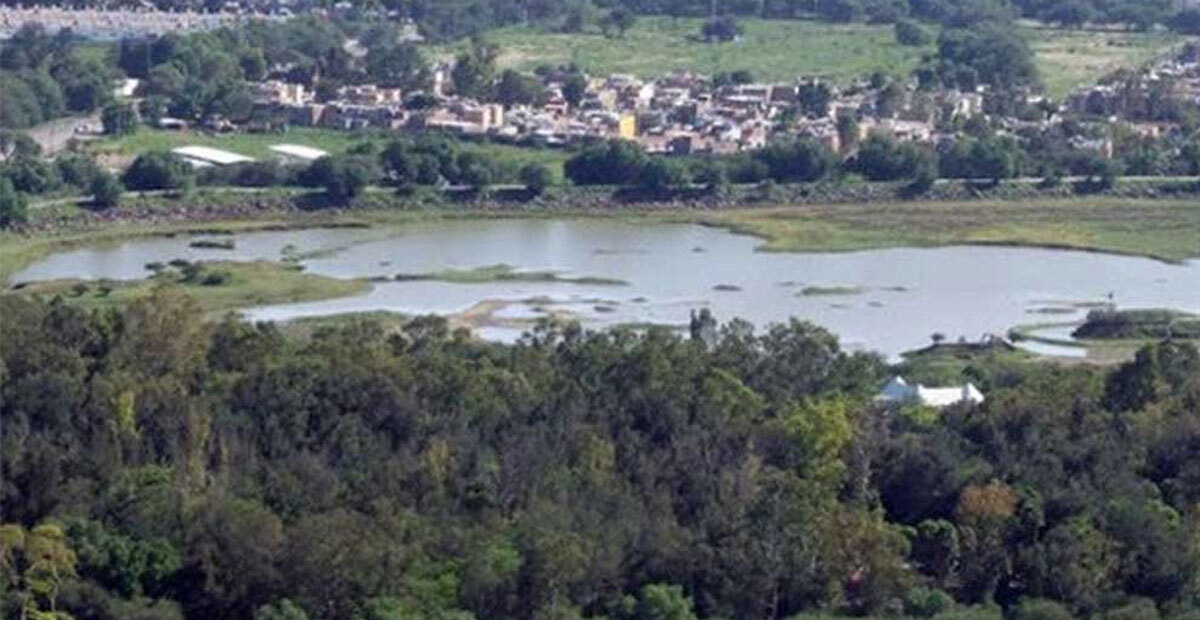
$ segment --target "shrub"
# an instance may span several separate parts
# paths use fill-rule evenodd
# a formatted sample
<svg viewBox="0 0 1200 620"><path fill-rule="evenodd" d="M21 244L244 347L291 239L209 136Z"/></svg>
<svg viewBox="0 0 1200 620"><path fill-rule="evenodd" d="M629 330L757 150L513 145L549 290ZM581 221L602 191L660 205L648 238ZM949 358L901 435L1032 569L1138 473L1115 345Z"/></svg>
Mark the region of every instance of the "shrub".
<svg viewBox="0 0 1200 620"><path fill-rule="evenodd" d="M1066 606L1055 601L1043 599L1026 599L1021 602L1012 613L1011 620L1073 620L1073 616Z"/></svg>
<svg viewBox="0 0 1200 620"><path fill-rule="evenodd" d="M93 177L89 190L92 195L92 205L98 209L104 209L114 207L119 204L124 188L114 176L106 171L101 171Z"/></svg>
<svg viewBox="0 0 1200 620"><path fill-rule="evenodd" d="M931 34L914 20L906 19L901 19L895 23L894 27L896 39L901 45L918 47L927 45L932 42L932 38Z"/></svg>
<svg viewBox="0 0 1200 620"><path fill-rule="evenodd" d="M169 152L153 151L139 156L124 174L121 179L126 188L137 190L185 189L191 186L194 181L194 172L189 164Z"/></svg>
<svg viewBox="0 0 1200 620"><path fill-rule="evenodd" d="M910 589L904 596L904 610L906 614L924 618L929 618L949 610L954 604L953 598L942 590L922 587Z"/></svg>
<svg viewBox="0 0 1200 620"><path fill-rule="evenodd" d="M519 179L534 196L543 194L548 187L553 184L553 175L549 168L543 165L530 163L524 166L519 170Z"/></svg>

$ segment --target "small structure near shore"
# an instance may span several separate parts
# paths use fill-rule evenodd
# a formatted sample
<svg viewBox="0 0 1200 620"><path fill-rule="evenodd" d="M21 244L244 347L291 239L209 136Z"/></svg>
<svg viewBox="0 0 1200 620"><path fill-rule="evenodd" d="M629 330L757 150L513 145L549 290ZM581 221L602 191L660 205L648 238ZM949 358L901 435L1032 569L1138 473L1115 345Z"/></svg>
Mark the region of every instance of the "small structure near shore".
<svg viewBox="0 0 1200 620"><path fill-rule="evenodd" d="M900 405L909 404L918 404L931 407L940 408L963 402L978 404L984 401L984 395L970 382L960 386L934 388L926 387L920 384L910 385L901 376L895 376L885 385L876 398L881 402Z"/></svg>
<svg viewBox="0 0 1200 620"><path fill-rule="evenodd" d="M301 145L289 144L276 144L268 148L281 159L286 164L307 164L330 154L326 151L321 149Z"/></svg>
<svg viewBox="0 0 1200 620"><path fill-rule="evenodd" d="M173 149L172 153L183 159L194 167L224 166L233 164L254 162L252 158L228 151L202 146L184 146Z"/></svg>

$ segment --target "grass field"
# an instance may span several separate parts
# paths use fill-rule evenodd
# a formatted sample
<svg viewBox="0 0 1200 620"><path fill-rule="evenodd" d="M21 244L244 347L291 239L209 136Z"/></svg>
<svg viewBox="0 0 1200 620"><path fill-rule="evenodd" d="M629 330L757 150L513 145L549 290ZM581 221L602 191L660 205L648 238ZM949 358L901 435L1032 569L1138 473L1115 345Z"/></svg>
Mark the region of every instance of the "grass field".
<svg viewBox="0 0 1200 620"><path fill-rule="evenodd" d="M490 31L487 38L501 47L500 66L528 70L544 64L555 65L573 62L594 74L629 73L648 78L674 70L688 70L705 74L749 68L760 80L792 80L801 75L824 75L842 81L880 71L895 75L908 75L920 62L923 55L934 52L934 45L916 48L898 45L890 25L834 24L812 21L743 19L744 38L738 42L711 45L693 39L704 20L693 18L642 17L624 38L606 38L597 32L581 34L561 34L530 27L511 27ZM1141 64L1183 40L1171 33L1067 30L1046 27L1033 22L1022 22L1019 27L1030 42L1040 71L1050 93L1057 98L1116 69ZM434 48L437 55L453 55L456 46Z"/></svg>
<svg viewBox="0 0 1200 620"><path fill-rule="evenodd" d="M594 74L627 73L650 78L676 69L708 74L749 68L761 80L793 80L799 75L819 75L841 80L864 76L878 70L893 74L909 74L931 48L904 47L896 43L891 25L833 24L810 21L745 19L739 22L745 32L741 41L719 44L710 44L694 40L704 20L694 18L641 17L624 38L606 38L598 32L579 34L559 34L531 27L512 27L490 31L487 38L501 47L499 63L502 67L530 70L542 64L559 65L573 62ZM453 54L456 47L435 48L439 55Z"/></svg>
<svg viewBox="0 0 1200 620"><path fill-rule="evenodd" d="M1016 201L941 202L791 207L686 215L681 218L729 228L767 239L763 249L772 251L853 250L900 246L933 246L960 243L1037 246L1093 250L1148 256L1171 262L1200 257L1200 204L1193 200L1147 200L1081 197L1077 198Z"/></svg>
<svg viewBox="0 0 1200 620"><path fill-rule="evenodd" d="M1035 54L1041 76L1049 94L1056 98L1061 98L1078 87L1095 82L1103 76L1123 67L1135 67L1167 51L1184 40L1180 35L1166 32L1144 32L1063 30L1037 27L1031 24L1024 24L1022 30L1026 33Z"/></svg>
<svg viewBox="0 0 1200 620"><path fill-rule="evenodd" d="M139 281L89 282L78 280L61 280L33 283L17 291L4 294L59 295L70 304L89 309L98 309L120 306L149 294L157 286L176 286L193 296L207 314L216 315L236 309L267 304L312 301L359 294L368 291L371 285L361 280L346 280L305 273L286 264L263 262L225 262L203 263L202 273L218 272L226 275L227 279L219 284L211 285L183 281L174 270L167 270L151 278Z"/></svg>

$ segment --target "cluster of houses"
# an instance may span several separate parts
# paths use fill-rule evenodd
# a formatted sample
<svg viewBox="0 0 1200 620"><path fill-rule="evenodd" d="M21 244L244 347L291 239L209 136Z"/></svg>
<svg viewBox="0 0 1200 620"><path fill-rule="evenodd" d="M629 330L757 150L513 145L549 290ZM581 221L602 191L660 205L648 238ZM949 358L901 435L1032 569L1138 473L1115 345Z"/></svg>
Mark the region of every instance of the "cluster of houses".
<svg viewBox="0 0 1200 620"><path fill-rule="evenodd" d="M399 89L365 85L343 87L333 99L320 102L303 85L269 80L254 85L257 123L262 126L314 126L343 129L372 127L395 130L433 130L468 135L487 135L496 140L561 145L597 139L616 138L637 141L647 152L680 154L703 153L723 154L760 148L777 132L812 137L838 153L844 149L837 119L844 114L855 117L859 139L871 132L884 132L902 140L932 141L938 139L937 122L946 115L968 117L982 111L983 94L952 91L922 93L906 90L885 111L879 103L881 89L862 81L841 89L828 82L830 100L819 114L793 114L803 90L823 83L821 78L805 78L789 83L715 86L708 77L690 73L672 73L650 81L619 74L589 80L581 101L572 106L566 101L561 75L542 78L545 94L536 104L505 106L455 96L451 91L446 67L437 69L432 90L434 105L417 110L405 104L409 94Z"/></svg>

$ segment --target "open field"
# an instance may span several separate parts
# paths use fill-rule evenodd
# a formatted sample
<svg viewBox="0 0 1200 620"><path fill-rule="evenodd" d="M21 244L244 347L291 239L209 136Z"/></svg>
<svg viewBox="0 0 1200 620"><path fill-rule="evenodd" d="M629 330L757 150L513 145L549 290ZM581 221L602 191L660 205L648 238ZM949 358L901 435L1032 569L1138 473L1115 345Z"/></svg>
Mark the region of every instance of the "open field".
<svg viewBox="0 0 1200 620"><path fill-rule="evenodd" d="M933 202L857 205L811 206L696 214L685 214L677 218L730 228L767 239L763 249L771 251L856 250L893 246L931 246L966 243L1054 247L1142 255L1168 261L1178 261L1200 256L1200 204L1193 200L1147 200L1081 197L1077 198L1016 201L982 201L967 203Z"/></svg>
<svg viewBox="0 0 1200 620"><path fill-rule="evenodd" d="M359 294L368 291L371 285L361 280L346 280L305 273L293 266L272 262L214 262L201 264L201 277L187 282L175 269L168 269L148 279L139 281L105 281L91 282L71 279L33 283L11 294L59 295L70 304L90 309L98 309L119 306L147 295L157 286L177 286L195 298L206 313L215 315L241 308L267 304L312 301ZM219 282L206 283L202 277L208 274L222 274Z"/></svg>
<svg viewBox="0 0 1200 620"><path fill-rule="evenodd" d="M905 47L896 43L891 25L835 24L813 21L744 19L739 22L745 31L742 41L711 45L694 39L704 20L697 18L642 17L624 38L606 38L597 31L581 34L562 34L531 27L511 27L490 31L487 38L501 47L500 66L528 70L544 64L559 65L573 62L594 74L628 73L648 78L679 69L707 74L748 68L761 80L792 80L801 75L821 75L842 81L880 71L895 75L908 75L934 47ZM1153 32L1062 30L1023 20L1019 28L1031 42L1039 69L1051 95L1059 97L1116 69L1141 64L1184 40L1177 34ZM435 55L453 55L455 46L435 48Z"/></svg>
<svg viewBox="0 0 1200 620"><path fill-rule="evenodd" d="M541 64L559 65L573 62L593 74L628 73L648 78L679 69L709 74L716 72L749 69L762 80L793 80L799 75L820 75L842 80L863 76L877 70L895 74L908 74L918 65L921 56L933 48L904 47L896 43L891 25L833 24L810 21L746 19L739 21L745 33L741 41L719 44L709 44L694 39L705 20L694 18L641 17L624 38L606 38L597 31L581 34L561 34L530 27L509 27L488 32L488 39L501 47L501 67L531 70ZM442 55L454 53L455 47L443 47L436 50Z"/></svg>
<svg viewBox="0 0 1200 620"><path fill-rule="evenodd" d="M1078 87L1095 82L1103 76L1123 67L1135 67L1165 53L1172 47L1182 42L1185 37L1167 32L1094 31L1053 29L1024 24L1023 29L1035 54L1040 74L1049 94L1056 98L1061 98Z"/></svg>

